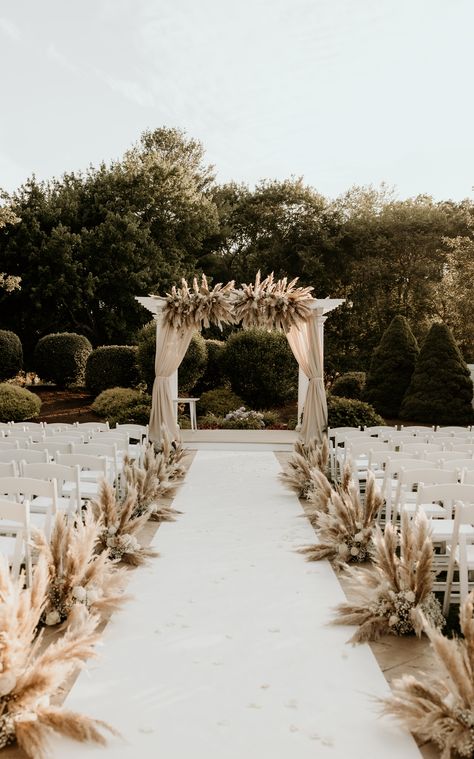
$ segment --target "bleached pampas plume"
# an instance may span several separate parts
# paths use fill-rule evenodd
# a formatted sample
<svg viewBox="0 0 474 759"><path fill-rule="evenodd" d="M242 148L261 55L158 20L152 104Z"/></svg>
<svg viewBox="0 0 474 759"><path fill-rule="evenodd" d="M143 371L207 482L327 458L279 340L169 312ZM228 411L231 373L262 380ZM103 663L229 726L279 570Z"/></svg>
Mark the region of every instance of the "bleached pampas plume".
<svg viewBox="0 0 474 759"><path fill-rule="evenodd" d="M133 566L138 566L144 563L149 559L158 556L157 552L150 548L141 546L136 536L139 531L146 523L149 517L148 511L138 516L134 516L137 502L136 492L130 488L124 502L119 502L112 486L107 481L102 481L98 497L91 504L97 518L101 519L102 529L100 536L100 546L102 550L107 550L109 557L112 561L121 561Z"/></svg>
<svg viewBox="0 0 474 759"><path fill-rule="evenodd" d="M198 329L216 324L221 330L223 324L233 323L234 319L231 303L231 299L234 292L234 280L225 285L219 283L210 288L206 277L203 273L200 284L194 277L191 289L186 280L182 279L180 286L173 286L170 293L166 293L166 303L163 309L164 321L175 329L194 327Z"/></svg>
<svg viewBox="0 0 474 759"><path fill-rule="evenodd" d="M15 582L11 579L8 567L4 559L0 556L0 596L2 601L0 610L0 749L16 741L30 759L46 759L48 754L48 740L54 732L82 742L91 741L105 746L104 730L116 734L106 723L51 704L50 700L58 691L74 670L84 665L88 659L95 656L95 646L99 639L95 631L98 620L85 610L58 640L40 653L42 634L35 638L37 627L46 605L49 576L45 558L41 555L34 571L31 588L23 588L22 580Z"/></svg>
<svg viewBox="0 0 474 759"><path fill-rule="evenodd" d="M294 452L288 461L283 471L279 474L279 478L284 485L297 494L298 497L307 499L314 488L318 486L318 483L314 476L315 472L321 472L326 476L328 472L329 448L326 436L320 446L315 438L306 444L301 441L296 442L294 448Z"/></svg>
<svg viewBox="0 0 474 759"><path fill-rule="evenodd" d="M387 524L383 533L378 526L374 530L372 563L371 567L347 567L346 573L350 595L357 600L338 605L334 624L355 625L359 626L350 641L354 643L375 640L386 634L401 635L415 633L420 636L422 629L419 611L437 628L445 624L440 605L432 592L433 580L433 550L428 521L424 512L419 511L411 522L406 511L402 515L400 537L392 524Z"/></svg>
<svg viewBox="0 0 474 759"><path fill-rule="evenodd" d="M241 321L244 329L252 328L273 329L285 332L289 332L292 327L297 327L308 320L311 316L312 287L297 287L298 277L289 282L286 277L275 281L273 273L262 280L260 270L256 276L254 283L242 284L241 289L235 292L234 309L235 321Z"/></svg>
<svg viewBox="0 0 474 759"><path fill-rule="evenodd" d="M422 674L422 678L411 675L405 675L391 683L393 695L383 701L385 712L396 717L422 741L434 741L441 752L441 759L449 759L455 756L470 758L474 755L474 630L473 607L474 595L472 591L460 607L460 624L463 638L446 638L421 614L421 622L433 649L437 670Z"/></svg>
<svg viewBox="0 0 474 759"><path fill-rule="evenodd" d="M315 561L323 559L328 559L334 563L337 568L341 568L350 562L362 562L370 558L373 533L378 512L383 502L382 498L376 487L374 476L368 475L365 497L363 502L357 488L353 482L345 491L341 488L338 493L333 489L325 511L321 510L317 513L315 519L318 532L319 542L313 545L302 548L300 552L306 555L307 561Z"/></svg>
<svg viewBox="0 0 474 759"><path fill-rule="evenodd" d="M160 443L153 445L156 454L162 454L164 467L167 478L171 481L183 480L186 474L186 469L184 462L189 452L185 449L180 441L171 441L167 428L163 425L161 428L161 438Z"/></svg>
<svg viewBox="0 0 474 759"><path fill-rule="evenodd" d="M136 493L136 504L133 516L140 516L147 513L148 517L156 521L174 521L175 516L178 512L163 502L163 499L172 498L180 484L179 480L169 480L163 453L155 453L153 445L149 445L146 449L140 466L125 456L122 476L126 484L126 494L131 490Z"/></svg>
<svg viewBox="0 0 474 759"><path fill-rule="evenodd" d="M74 523L61 513L56 516L50 541L46 540L43 533L36 531L33 536L34 544L47 561L49 576L47 595L48 599L44 610L43 619L47 625L54 625L66 620L70 621L84 604L92 612L114 611L127 599L122 593L126 580L124 571L110 563L107 550L97 551L103 526L100 521L95 519L90 506L82 512L81 518Z"/></svg>

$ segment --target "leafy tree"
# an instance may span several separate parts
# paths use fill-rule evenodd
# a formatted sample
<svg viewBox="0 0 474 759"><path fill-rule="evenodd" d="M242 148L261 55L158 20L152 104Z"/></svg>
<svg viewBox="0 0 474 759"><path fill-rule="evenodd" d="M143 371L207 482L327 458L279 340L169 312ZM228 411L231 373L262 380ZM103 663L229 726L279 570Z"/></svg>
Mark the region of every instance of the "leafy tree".
<svg viewBox="0 0 474 759"><path fill-rule="evenodd" d="M455 342L448 326L441 323L434 323L431 328L422 346L410 384L401 406L400 417L408 420L433 424L470 424L474 419L472 403L473 395L473 385L468 368Z"/></svg>
<svg viewBox="0 0 474 759"><path fill-rule="evenodd" d="M398 315L393 320L383 335L380 343L374 352L366 380L364 399L374 406L377 412L388 418L397 418L403 398L411 380L419 352L418 344L405 317Z"/></svg>

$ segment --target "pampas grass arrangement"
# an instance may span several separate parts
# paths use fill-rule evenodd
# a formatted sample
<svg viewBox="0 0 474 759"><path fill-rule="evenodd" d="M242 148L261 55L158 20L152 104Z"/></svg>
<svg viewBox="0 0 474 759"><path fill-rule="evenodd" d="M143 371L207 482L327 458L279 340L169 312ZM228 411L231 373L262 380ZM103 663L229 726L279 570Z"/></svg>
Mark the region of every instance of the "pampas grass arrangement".
<svg viewBox="0 0 474 759"><path fill-rule="evenodd" d="M48 739L55 732L82 742L91 741L105 746L104 730L117 734L105 723L57 706L51 705L50 701L73 671L84 665L87 660L95 655L94 648L99 638L95 631L98 620L83 610L63 636L40 653L42 634L35 638L37 628L45 607L49 582L48 566L44 557L40 557L34 572L31 588L23 588L22 578L17 582L12 581L6 561L0 556L0 596L2 600L0 618L0 660L1 664L0 681L0 749L16 741L30 759L46 759L48 754Z"/></svg>
<svg viewBox="0 0 474 759"><path fill-rule="evenodd" d="M154 445L154 452L158 454L162 454L163 460L163 465L166 477L171 481L182 480L186 474L186 468L183 463L188 455L188 451L183 446L181 441L171 441L166 426L161 426L161 439L160 443Z"/></svg>
<svg viewBox="0 0 474 759"><path fill-rule="evenodd" d="M163 309L164 321L177 330L185 328L217 325L221 330L223 324L233 323L234 319L231 303L231 297L234 292L234 280L224 285L218 283L211 289L208 284L206 276L203 274L199 285L196 277L193 279L192 288L183 278L179 287L173 286L170 293L166 293L166 304Z"/></svg>
<svg viewBox="0 0 474 759"><path fill-rule="evenodd" d="M282 483L291 490L296 493L299 498L307 499L312 491L319 488L319 484L318 479L314 477L314 472L321 472L326 476L328 472L329 454L329 448L326 436L320 446L315 438L306 444L301 441L297 441L294 446L294 452L290 458L284 470L279 474L279 478Z"/></svg>
<svg viewBox="0 0 474 759"><path fill-rule="evenodd" d="M66 620L71 621L79 609L85 606L93 613L98 613L116 610L126 599L122 592L125 584L124 571L111 564L106 549L98 554L97 548L102 530L102 524L94 518L91 507L87 507L82 513L82 518L74 523L61 513L56 516L50 541L47 541L43 533L36 531L32 538L36 547L46 560L49 572L48 597L42 619L46 625L55 625Z"/></svg>
<svg viewBox="0 0 474 759"><path fill-rule="evenodd" d="M415 633L420 636L422 629L419 614L420 610L434 627L441 627L444 623L441 607L432 591L433 579L433 548L426 515L420 511L411 522L407 513L403 513L400 536L393 524L387 524L383 533L377 525L374 532L372 566L361 568L348 567L346 571L350 592L358 600L341 604L336 609L335 624L354 625L359 627L349 641L355 643L376 640L385 634L402 635Z"/></svg>
<svg viewBox="0 0 474 759"><path fill-rule="evenodd" d="M135 516L137 502L136 491L129 489L127 496L122 503L118 500L110 483L102 481L97 499L91 502L96 518L100 520L102 525L102 530L99 537L101 550L107 551L109 559L114 562L122 561L132 566L137 566L141 565L151 558L158 556L157 552L150 548L141 546L136 536L137 532L147 523L149 516L148 512Z"/></svg>
<svg viewBox="0 0 474 759"><path fill-rule="evenodd" d="M170 481L168 477L163 454L156 454L152 445L148 445L143 458L143 466L139 466L127 457L124 458L123 475L126 485L126 492L132 491L136 493L136 505L133 516L140 516L147 513L148 517L156 521L174 521L177 511L162 503L163 498L172 498L179 485L178 480Z"/></svg>
<svg viewBox="0 0 474 759"><path fill-rule="evenodd" d="M241 321L244 329L253 328L274 329L287 333L293 326L297 327L310 318L312 312L310 307L312 287L296 287L298 277L288 282L287 277L275 281L273 273L262 280L260 270L256 276L254 283L242 285L240 290L235 291L234 314L236 321Z"/></svg>
<svg viewBox="0 0 474 759"><path fill-rule="evenodd" d="M365 499L363 503L357 488L353 482L344 489L340 487L339 492L332 490L331 496L326 503L326 510L320 510L315 514L316 529L318 530L320 542L300 549L301 553L305 554L308 561L315 561L323 559L328 559L334 563L336 568L340 569L350 562L363 562L370 558L373 533L378 512L382 505L383 500L376 487L374 476L368 475Z"/></svg>
<svg viewBox="0 0 474 759"><path fill-rule="evenodd" d="M474 596L472 591L460 607L460 626L464 638L446 638L421 614L421 621L424 630L430 640L439 669L436 673L423 674L423 680L411 675L405 675L392 683L393 696L384 700L384 711L398 718L406 727L423 741L434 741L441 751L441 759L449 759L455 756L471 758L474 754Z"/></svg>

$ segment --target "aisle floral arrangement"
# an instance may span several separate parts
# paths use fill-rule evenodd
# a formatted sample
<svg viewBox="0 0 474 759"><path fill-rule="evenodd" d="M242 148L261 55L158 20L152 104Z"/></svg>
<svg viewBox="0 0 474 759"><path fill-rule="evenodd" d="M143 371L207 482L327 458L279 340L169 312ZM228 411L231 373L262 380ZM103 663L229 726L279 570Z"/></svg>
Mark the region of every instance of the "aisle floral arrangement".
<svg viewBox="0 0 474 759"><path fill-rule="evenodd" d="M415 633L420 636L422 629L419 612L423 612L429 623L438 628L444 624L441 606L432 592L433 580L432 568L433 562L433 549L428 522L424 512L419 512L411 522L408 514L403 513L400 535L392 524L386 525L384 532L377 526L374 532L372 566L358 568L348 567L346 571L350 594L358 600L341 604L336 608L335 624L354 625L359 626L350 640L354 643L376 640L385 634L402 635Z"/></svg>
<svg viewBox="0 0 474 759"><path fill-rule="evenodd" d="M305 554L308 561L317 561L323 559L329 559L337 569L341 569L351 562L363 562L371 559L372 540L378 512L383 504L383 500L376 486L374 476L368 475L365 497L362 501L357 488L353 482L341 488L337 492L332 488L330 498L326 502L326 509L319 509L314 516L314 520L320 542L300 549L301 553Z"/></svg>
<svg viewBox="0 0 474 759"><path fill-rule="evenodd" d="M125 456L122 476L125 483L125 490L124 497L131 491L136 494L136 503L133 516L140 516L147 513L149 518L155 521L174 521L177 511L162 502L166 499L173 497L180 483L178 480L169 480L163 454L154 452L153 445L149 445L145 451L141 465Z"/></svg>
<svg viewBox="0 0 474 759"><path fill-rule="evenodd" d="M102 527L99 537L100 550L107 551L110 560L116 562L120 561L133 566L139 566L151 558L159 556L157 552L150 548L141 546L136 536L140 529L145 525L149 518L149 513L145 512L138 516L134 516L137 503L136 492L130 488L124 501L119 501L112 486L108 482L102 481L98 498L91 503L96 518L100 520Z"/></svg>
<svg viewBox="0 0 474 759"><path fill-rule="evenodd" d="M321 472L325 477L328 473L329 449L326 436L321 444L314 438L306 444L301 441L297 441L294 446L294 451L283 471L279 474L279 478L284 485L297 494L299 498L308 499L313 490L322 488L317 475Z"/></svg>
<svg viewBox="0 0 474 759"><path fill-rule="evenodd" d="M49 542L42 532L36 531L33 537L36 548L46 559L49 575L47 594L48 599L42 615L42 621L47 625L55 625L66 620L70 623L83 606L94 613L116 610L127 598L122 594L125 583L124 571L110 563L107 549L97 553L97 548L103 527L100 521L95 519L91 507L82 511L82 518L73 523L64 514L57 514Z"/></svg>
<svg viewBox="0 0 474 759"><path fill-rule="evenodd" d="M465 757L472 757L474 753L474 628L473 607L474 595L472 591L460 607L460 625L463 638L447 638L421 614L421 621L424 630L430 640L438 670L429 674L424 674L422 680L412 675L405 675L391 683L393 695L383 701L385 712L396 717L422 741L434 741L441 751L441 759L449 759L454 756Z"/></svg>
<svg viewBox="0 0 474 759"><path fill-rule="evenodd" d="M0 595L2 599L0 622L0 749L16 741L30 759L46 759L48 755L48 739L54 732L82 742L91 741L102 745L106 743L104 732L117 733L103 722L58 706L51 705L50 701L73 671L83 666L88 659L95 656L95 646L99 639L95 631L98 619L88 614L85 608L63 636L40 653L42 637L35 635L46 605L49 581L48 567L44 557L40 557L35 569L31 587L23 588L23 577L17 582L12 581L6 562L0 556Z"/></svg>
<svg viewBox="0 0 474 759"><path fill-rule="evenodd" d="M186 475L186 467L184 462L189 453L183 446L181 441L172 441L165 426L161 427L161 443L148 445L154 448L154 453L162 454L164 471L167 479L171 481L182 480Z"/></svg>

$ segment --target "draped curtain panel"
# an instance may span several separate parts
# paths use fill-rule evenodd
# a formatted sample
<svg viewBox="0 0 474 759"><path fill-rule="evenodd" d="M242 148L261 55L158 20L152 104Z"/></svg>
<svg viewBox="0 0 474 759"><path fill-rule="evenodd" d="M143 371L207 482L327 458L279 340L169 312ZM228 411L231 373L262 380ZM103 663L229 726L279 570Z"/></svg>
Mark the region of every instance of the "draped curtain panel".
<svg viewBox="0 0 474 759"><path fill-rule="evenodd" d="M149 427L149 437L152 442L159 442L161 438L161 428L164 424L173 440L180 440L179 428L176 422L175 413L170 388L170 378L179 367L189 346L193 334L196 330L195 326L177 329L159 319L157 323L157 332L155 362L155 377L152 394L152 406Z"/></svg>
<svg viewBox="0 0 474 759"><path fill-rule="evenodd" d="M306 442L315 436L321 443L327 427L328 421L327 405L323 374L323 351L316 318L312 318L297 327L293 326L287 334L288 342L300 368L308 378L309 382L303 413L303 421L300 431L301 438Z"/></svg>

